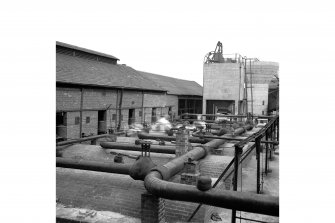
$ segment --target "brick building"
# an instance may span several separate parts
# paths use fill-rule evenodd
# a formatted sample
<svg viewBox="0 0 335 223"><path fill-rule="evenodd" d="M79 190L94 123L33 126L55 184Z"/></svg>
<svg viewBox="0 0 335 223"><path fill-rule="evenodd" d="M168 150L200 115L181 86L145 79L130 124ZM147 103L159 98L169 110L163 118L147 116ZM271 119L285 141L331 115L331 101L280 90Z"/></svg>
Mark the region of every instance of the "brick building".
<svg viewBox="0 0 335 223"><path fill-rule="evenodd" d="M56 134L60 137L68 139L79 138L83 135L94 135L107 132L108 129L113 128L126 129L130 124L137 123L150 123L156 121L157 117L169 114L172 118L183 112L196 112L201 113L202 104L202 87L194 81L189 81L138 71L126 65L121 65L117 63L119 59L114 56L79 47L68 44L57 42L56 45Z"/></svg>

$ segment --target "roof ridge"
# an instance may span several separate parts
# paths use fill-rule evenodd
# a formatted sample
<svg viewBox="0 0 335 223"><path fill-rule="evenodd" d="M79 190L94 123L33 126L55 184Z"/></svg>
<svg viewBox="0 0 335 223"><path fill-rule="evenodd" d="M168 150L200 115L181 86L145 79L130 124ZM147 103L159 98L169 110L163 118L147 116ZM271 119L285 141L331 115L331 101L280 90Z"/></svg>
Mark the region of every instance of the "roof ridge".
<svg viewBox="0 0 335 223"><path fill-rule="evenodd" d="M58 41L56 41L56 46L60 46L76 50L82 51L87 53L94 54L96 55L105 57L114 59L119 60L121 60L112 55L108 54L93 50L85 48L70 44Z"/></svg>
<svg viewBox="0 0 335 223"><path fill-rule="evenodd" d="M185 81L194 82L196 82L192 80L188 80L172 77L163 75L149 72L137 70L139 72L146 73L159 76L166 78L168 78L180 80Z"/></svg>

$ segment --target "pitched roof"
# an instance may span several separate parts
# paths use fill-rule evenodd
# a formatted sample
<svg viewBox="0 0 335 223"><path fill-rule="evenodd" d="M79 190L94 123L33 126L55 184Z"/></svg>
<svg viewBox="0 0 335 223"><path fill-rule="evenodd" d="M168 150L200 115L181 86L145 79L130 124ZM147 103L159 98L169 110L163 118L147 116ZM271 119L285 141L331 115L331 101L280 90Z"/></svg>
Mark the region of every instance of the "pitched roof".
<svg viewBox="0 0 335 223"><path fill-rule="evenodd" d="M60 46L72 49L81 51L97 55L113 59L118 60L119 60L119 59L111 55L99 52L84 48L80 47L65 43L57 41L56 42L56 46Z"/></svg>
<svg viewBox="0 0 335 223"><path fill-rule="evenodd" d="M95 86L114 87L118 88L121 87L131 89L151 90L158 91L166 91L153 81L143 75L139 72L130 67L123 65L119 65L111 64L93 60L84 59L79 57L71 56L59 53L56 53L56 81L58 82L74 84L78 84Z"/></svg>
<svg viewBox="0 0 335 223"><path fill-rule="evenodd" d="M155 82L162 88L166 90L168 94L181 95L185 95L202 96L203 90L202 86L200 86L197 82L193 81L179 79L160 75L146 72L139 71L143 76Z"/></svg>

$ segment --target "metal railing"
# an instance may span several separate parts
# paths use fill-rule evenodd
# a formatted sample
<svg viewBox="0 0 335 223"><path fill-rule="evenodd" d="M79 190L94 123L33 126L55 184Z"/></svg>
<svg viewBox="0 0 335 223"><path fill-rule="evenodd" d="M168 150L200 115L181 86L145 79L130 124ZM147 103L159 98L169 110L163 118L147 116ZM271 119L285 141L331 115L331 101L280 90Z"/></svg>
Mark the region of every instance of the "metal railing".
<svg viewBox="0 0 335 223"><path fill-rule="evenodd" d="M274 151L274 145L278 145L279 139L279 115L272 117L269 121L262 129L255 133L244 139L238 139L226 137L214 136L201 136L207 138L211 138L233 140L240 141L234 144L234 157L223 171L212 187L215 188L225 175L224 181L228 178L233 174L233 191L237 191L238 183L238 173L239 165L242 165L242 163L255 148L256 150L257 169L256 176L256 190L257 194L261 194L261 187L262 185L260 181L261 179L261 162L260 164L261 143L264 143L266 145L265 150L265 169L264 173L267 175L269 171L269 159L271 160L273 149ZM236 217L236 210L232 209L232 215L231 222L235 223L237 218L251 221L262 222L262 221L251 219L246 219L242 217ZM189 223L201 207L203 204L199 204L198 206L191 215L188 220ZM251 146L242 154L244 146L251 142L256 142ZM232 165L234 167L231 171ZM265 140L261 140L264 138L265 136Z"/></svg>

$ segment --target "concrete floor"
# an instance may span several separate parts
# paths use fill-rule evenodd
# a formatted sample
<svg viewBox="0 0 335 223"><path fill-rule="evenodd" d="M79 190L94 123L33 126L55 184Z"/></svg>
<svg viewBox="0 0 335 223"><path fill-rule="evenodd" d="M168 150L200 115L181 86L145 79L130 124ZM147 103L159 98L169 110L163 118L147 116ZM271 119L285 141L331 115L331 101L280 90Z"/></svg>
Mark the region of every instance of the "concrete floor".
<svg viewBox="0 0 335 223"><path fill-rule="evenodd" d="M263 178L263 187L262 194L275 196L279 196L279 154L273 154L273 160L269 162L269 167L271 171L267 176L264 173ZM256 193L256 166L257 164L255 155L253 156L248 166L242 169L242 187L240 186L238 187L238 191L248 192L252 193ZM279 217L276 217L264 215L236 211L236 216L246 218L272 223L273 222L279 222ZM214 221L209 219L207 222L213 223L216 222L222 222L226 223L231 222L231 209L215 208L212 212L218 214L222 220ZM237 218L235 222L241 222L245 223L247 222L254 223L253 221L243 220ZM262 159L262 153L261 155L261 161ZM262 177L261 180L262 183Z"/></svg>

